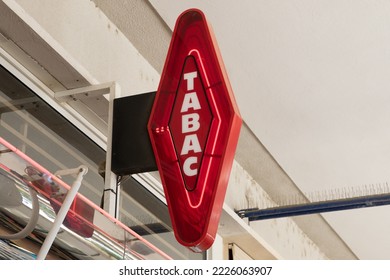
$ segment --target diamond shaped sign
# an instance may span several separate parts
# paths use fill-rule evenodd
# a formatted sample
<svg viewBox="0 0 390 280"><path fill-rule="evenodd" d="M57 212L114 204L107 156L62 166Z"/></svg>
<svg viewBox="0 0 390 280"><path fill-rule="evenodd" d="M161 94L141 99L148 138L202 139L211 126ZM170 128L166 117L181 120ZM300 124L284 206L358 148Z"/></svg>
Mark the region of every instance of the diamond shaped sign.
<svg viewBox="0 0 390 280"><path fill-rule="evenodd" d="M148 124L148 129L164 189L176 239L183 245L197 252L205 251L213 244L217 229L242 122L214 37L203 13L196 9L190 9L181 14L177 20L164 68Z"/></svg>

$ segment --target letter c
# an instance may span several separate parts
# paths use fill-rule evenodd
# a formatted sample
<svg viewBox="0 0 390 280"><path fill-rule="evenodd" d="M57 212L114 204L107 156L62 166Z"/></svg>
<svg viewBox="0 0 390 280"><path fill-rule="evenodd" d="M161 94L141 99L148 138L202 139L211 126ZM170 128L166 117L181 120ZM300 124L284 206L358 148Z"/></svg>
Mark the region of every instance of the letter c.
<svg viewBox="0 0 390 280"><path fill-rule="evenodd" d="M192 165L197 163L197 157L191 156L193 157L189 157L184 161L183 166L183 170L186 176L193 176L197 175L197 171L198 171L196 168L194 169L191 168Z"/></svg>

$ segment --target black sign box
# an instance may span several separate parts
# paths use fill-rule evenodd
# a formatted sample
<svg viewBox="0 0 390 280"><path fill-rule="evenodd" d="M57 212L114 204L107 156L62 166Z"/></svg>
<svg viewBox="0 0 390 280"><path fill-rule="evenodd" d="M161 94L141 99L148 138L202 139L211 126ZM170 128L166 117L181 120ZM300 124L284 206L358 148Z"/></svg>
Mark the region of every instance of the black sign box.
<svg viewBox="0 0 390 280"><path fill-rule="evenodd" d="M118 98L114 99L113 110L112 150L111 159L111 170L117 175L127 175L152 171L156 171L157 167L147 128L147 125L152 108L156 92L150 92L136 95Z"/></svg>

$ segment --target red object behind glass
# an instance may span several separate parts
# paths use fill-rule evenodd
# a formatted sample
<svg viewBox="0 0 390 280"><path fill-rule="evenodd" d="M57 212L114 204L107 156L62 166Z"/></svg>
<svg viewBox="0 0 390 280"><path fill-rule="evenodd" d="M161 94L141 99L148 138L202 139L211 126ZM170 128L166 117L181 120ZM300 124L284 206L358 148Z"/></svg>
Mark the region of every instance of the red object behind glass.
<svg viewBox="0 0 390 280"><path fill-rule="evenodd" d="M68 228L81 236L88 238L92 236L94 231L93 222L94 214L95 210L80 198L79 200L76 196L64 220L63 224ZM30 183L38 189L45 193L48 198L53 209L57 214L61 207L66 195L60 187L36 169L34 167L28 166L25 170L26 173L31 179Z"/></svg>
<svg viewBox="0 0 390 280"><path fill-rule="evenodd" d="M203 13L195 9L190 9L181 14L177 20L164 68L148 125L148 129L164 189L176 239L182 244L198 252L206 250L213 244L217 230L242 122L223 64L215 39Z"/></svg>

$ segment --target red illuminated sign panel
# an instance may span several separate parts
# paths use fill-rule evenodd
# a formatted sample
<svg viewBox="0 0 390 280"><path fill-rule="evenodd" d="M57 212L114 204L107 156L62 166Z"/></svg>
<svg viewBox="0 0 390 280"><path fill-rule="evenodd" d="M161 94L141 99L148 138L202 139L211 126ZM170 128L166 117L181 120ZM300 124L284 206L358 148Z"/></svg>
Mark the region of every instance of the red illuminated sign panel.
<svg viewBox="0 0 390 280"><path fill-rule="evenodd" d="M204 251L212 245L217 231L220 216L236 148L242 121L212 32L202 12L195 9L186 11L178 18L148 125L148 129L164 189L175 235L179 242L195 251Z"/></svg>

